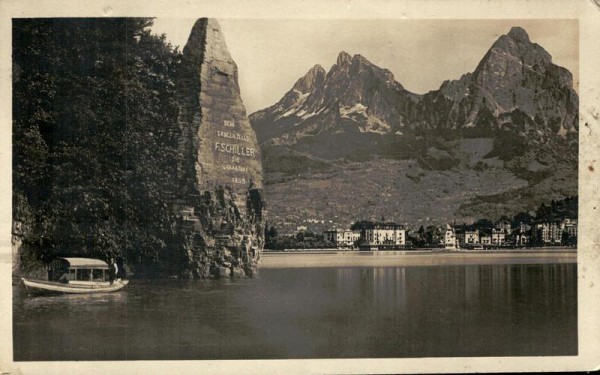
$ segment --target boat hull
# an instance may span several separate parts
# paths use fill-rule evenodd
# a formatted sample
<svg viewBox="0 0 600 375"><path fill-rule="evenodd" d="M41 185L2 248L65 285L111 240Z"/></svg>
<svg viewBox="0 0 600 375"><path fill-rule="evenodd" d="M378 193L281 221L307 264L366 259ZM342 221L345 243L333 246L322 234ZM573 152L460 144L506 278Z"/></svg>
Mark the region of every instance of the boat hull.
<svg viewBox="0 0 600 375"><path fill-rule="evenodd" d="M100 293L115 292L125 287L130 282L127 280L116 280L112 283L100 283L78 284L73 284L53 282L37 280L29 280L22 277L22 281L29 293L47 293L70 294L83 294Z"/></svg>

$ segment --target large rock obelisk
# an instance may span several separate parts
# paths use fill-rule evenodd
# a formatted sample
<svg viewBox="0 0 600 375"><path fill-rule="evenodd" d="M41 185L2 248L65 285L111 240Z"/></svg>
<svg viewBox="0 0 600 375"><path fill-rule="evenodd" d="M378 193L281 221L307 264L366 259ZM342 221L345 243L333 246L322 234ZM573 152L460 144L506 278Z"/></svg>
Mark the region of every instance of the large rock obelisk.
<svg viewBox="0 0 600 375"><path fill-rule="evenodd" d="M178 123L180 134L177 172L180 188L175 207L179 217L178 230L188 264L185 272L191 277L221 276L253 272L264 242L264 205L262 197L262 175L261 156L255 133L251 127L240 93L237 66L231 57L219 26L216 20L203 18L195 23L183 52L176 84L176 96L179 106Z"/></svg>

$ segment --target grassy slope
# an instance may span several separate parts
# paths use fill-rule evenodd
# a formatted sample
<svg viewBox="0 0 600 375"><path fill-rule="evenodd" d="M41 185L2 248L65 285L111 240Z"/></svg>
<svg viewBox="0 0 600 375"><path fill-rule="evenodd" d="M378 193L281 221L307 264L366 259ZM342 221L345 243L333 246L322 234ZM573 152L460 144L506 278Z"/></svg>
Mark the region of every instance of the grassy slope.
<svg viewBox="0 0 600 375"><path fill-rule="evenodd" d="M269 211L272 223L286 221L299 223L306 218L331 219L341 225L360 219L379 219L382 215L388 220L393 220L401 223L422 224L438 224L452 219L461 204L479 195L499 194L516 188L526 186L526 182L503 170L492 169L485 171L430 171L421 169L415 161L380 160L361 163L349 163L331 172L314 176L266 186L266 198L269 203Z"/></svg>
<svg viewBox="0 0 600 375"><path fill-rule="evenodd" d="M451 141L427 149L424 155L416 160L397 160L383 159L349 162L318 160L297 154L291 159L284 158L285 152L280 152L272 162L287 165L289 173L268 173L265 191L269 207L270 223L281 227L281 223L288 222L291 230L308 218L326 220L321 227L344 226L358 219L380 219L382 215L388 220L409 224L414 227L433 224L437 225L456 220L468 222L483 217L494 219L503 215L536 208L540 203L577 194L577 171L566 163L549 162L550 158L528 151L511 161L503 161L494 148L494 141L489 138L469 138ZM452 159L453 165L449 168L443 163Z"/></svg>
<svg viewBox="0 0 600 375"><path fill-rule="evenodd" d="M453 220L469 222L483 217L493 219L536 208L540 203L577 194L577 171L568 161L556 162L557 156L538 153L530 149L508 161L504 161L499 149L492 138L468 138L431 145L417 159L395 160L382 158L362 161L348 161L317 159L302 153L279 150L269 151L272 158L267 168L267 183L265 190L271 224L291 223L288 229L294 230L308 218L325 220L324 227L343 226L360 219L380 219L382 215L388 220L409 224L413 227L442 224Z"/></svg>

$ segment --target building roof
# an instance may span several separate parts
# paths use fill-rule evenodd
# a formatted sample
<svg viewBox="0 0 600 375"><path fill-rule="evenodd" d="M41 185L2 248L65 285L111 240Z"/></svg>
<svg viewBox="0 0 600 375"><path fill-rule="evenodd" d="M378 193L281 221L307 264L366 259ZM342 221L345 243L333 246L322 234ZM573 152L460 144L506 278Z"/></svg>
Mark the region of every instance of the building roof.
<svg viewBox="0 0 600 375"><path fill-rule="evenodd" d="M340 232L353 232L353 230L349 229L333 228L332 229L328 229L323 231L324 233L329 232L329 233Z"/></svg>
<svg viewBox="0 0 600 375"><path fill-rule="evenodd" d="M401 224L397 224L393 222L376 222L364 221L362 222L356 223L358 226L358 228L365 229L380 229L387 228L402 229L405 227Z"/></svg>

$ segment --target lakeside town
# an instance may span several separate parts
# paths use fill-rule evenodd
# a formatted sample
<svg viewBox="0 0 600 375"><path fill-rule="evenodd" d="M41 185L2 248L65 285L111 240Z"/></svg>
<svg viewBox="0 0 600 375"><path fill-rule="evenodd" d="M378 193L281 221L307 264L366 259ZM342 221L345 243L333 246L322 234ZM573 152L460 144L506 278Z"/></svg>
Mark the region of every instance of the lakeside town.
<svg viewBox="0 0 600 375"><path fill-rule="evenodd" d="M577 197L571 197L559 202L553 202L548 206L542 204L535 213L521 212L511 218L504 216L498 220L480 219L470 224L447 223L443 225L430 225L416 229L391 221L386 221L384 217L379 220L369 220L357 221L346 227L337 225L327 226L324 220L308 219L308 224L325 225L324 229L319 232L309 229L308 225L298 226L295 232L279 234L274 226L266 230L266 251L276 251L302 249L330 249L376 251L381 250L439 249L452 250L482 250L550 247L576 247L578 234L576 209Z"/></svg>

